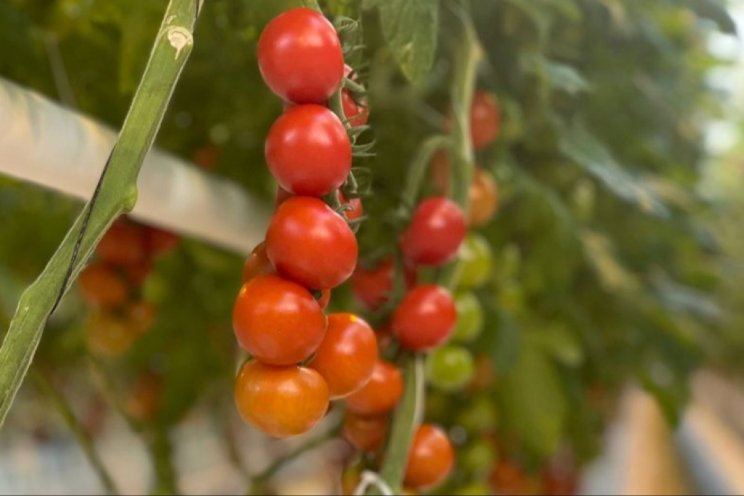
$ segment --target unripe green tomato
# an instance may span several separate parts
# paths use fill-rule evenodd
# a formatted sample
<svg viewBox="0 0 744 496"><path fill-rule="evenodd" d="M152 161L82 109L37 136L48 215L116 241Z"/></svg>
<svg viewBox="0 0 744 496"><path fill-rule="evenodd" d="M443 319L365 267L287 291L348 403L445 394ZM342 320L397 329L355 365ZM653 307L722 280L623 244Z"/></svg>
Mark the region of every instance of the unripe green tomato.
<svg viewBox="0 0 744 496"><path fill-rule="evenodd" d="M469 405L462 410L457 419L457 423L471 433L481 434L481 433L493 431L498 426L498 411L493 399L486 395L477 395Z"/></svg>
<svg viewBox="0 0 744 496"><path fill-rule="evenodd" d="M482 331L484 323L483 309L477 297L472 292L456 293L455 301L457 312L457 317L456 326L451 338L452 342L470 342L477 338Z"/></svg>
<svg viewBox="0 0 744 496"><path fill-rule="evenodd" d="M459 261L457 285L461 289L474 288L481 286L488 281L491 273L493 262L493 258L490 246L484 237L480 235L471 233L465 239L459 251Z"/></svg>
<svg viewBox="0 0 744 496"><path fill-rule="evenodd" d="M448 391L453 391L461 389L471 380L475 370L472 354L466 349L460 346L444 345L432 351L427 358L426 366L427 378L432 385L440 389Z"/></svg>
<svg viewBox="0 0 744 496"><path fill-rule="evenodd" d="M473 474L479 475L484 474L491 470L496 459L497 454L494 446L489 442L481 438L476 438L475 440L464 447L458 457L463 468Z"/></svg>

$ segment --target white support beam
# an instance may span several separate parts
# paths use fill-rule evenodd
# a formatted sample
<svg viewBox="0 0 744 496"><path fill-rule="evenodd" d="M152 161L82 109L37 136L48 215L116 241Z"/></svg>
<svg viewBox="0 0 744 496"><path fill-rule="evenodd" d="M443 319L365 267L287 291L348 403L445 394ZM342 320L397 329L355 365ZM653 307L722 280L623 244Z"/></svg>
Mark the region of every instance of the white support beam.
<svg viewBox="0 0 744 496"><path fill-rule="evenodd" d="M3 124L3 131L0 135L0 173L85 200L89 199L117 137L116 132L90 118L65 108L37 93L0 78L0 120ZM145 159L138 181L139 197L132 216L144 222L245 254L263 238L269 211L235 184L205 172L172 155L153 149Z"/></svg>

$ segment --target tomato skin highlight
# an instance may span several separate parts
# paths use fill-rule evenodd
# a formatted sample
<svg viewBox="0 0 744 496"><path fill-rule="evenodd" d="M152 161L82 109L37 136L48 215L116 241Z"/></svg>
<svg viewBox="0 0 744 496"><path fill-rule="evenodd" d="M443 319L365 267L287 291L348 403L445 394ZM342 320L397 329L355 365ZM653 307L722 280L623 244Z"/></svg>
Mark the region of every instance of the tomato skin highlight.
<svg viewBox="0 0 744 496"><path fill-rule="evenodd" d="M348 411L363 416L379 416L391 411L398 403L403 393L403 381L400 369L390 362L378 359L369 381L360 389L346 398Z"/></svg>
<svg viewBox="0 0 744 496"><path fill-rule="evenodd" d="M344 438L358 450L365 452L373 452L378 450L382 445L385 440L389 426L389 420L388 416L380 416L368 417L355 414L351 412L347 412L344 418L342 434Z"/></svg>
<svg viewBox="0 0 744 496"><path fill-rule="evenodd" d="M233 314L233 326L236 337L240 345L258 360L271 365L285 365L296 364L309 356L318 348L324 337L326 326L326 319L313 295L303 287L274 275L259 276L244 284L236 299Z"/></svg>
<svg viewBox="0 0 744 496"><path fill-rule="evenodd" d="M392 320L393 331L403 347L416 351L427 350L439 345L449 338L454 329L457 317L457 310L451 294L445 289L436 285L421 285L408 292L395 310Z"/></svg>
<svg viewBox="0 0 744 496"><path fill-rule="evenodd" d="M482 91L477 91L473 97L470 116L471 140L474 148L477 150L483 149L495 141L500 131L501 125L501 118L499 106L493 97L489 93Z"/></svg>
<svg viewBox="0 0 744 496"><path fill-rule="evenodd" d="M289 109L277 119L270 129L265 144L265 156L270 171L282 188L293 194L320 197L342 186L350 171L352 158L351 142L340 119L326 107L311 104L295 106Z"/></svg>
<svg viewBox="0 0 744 496"><path fill-rule="evenodd" d="M338 313L328 315L328 325L324 339L316 352L315 357L309 366L319 372L323 377L328 385L331 399L336 399L344 397L360 389L369 381L378 359L377 342L376 335L369 325L362 319L351 313Z"/></svg>
<svg viewBox="0 0 744 496"><path fill-rule="evenodd" d="M294 8L282 13L268 23L261 34L258 43L258 63L261 74L268 87L277 95L286 101L297 103L323 103L335 92L342 82L344 67L344 59L341 44L333 25L320 13L310 8Z"/></svg>
<svg viewBox="0 0 744 496"><path fill-rule="evenodd" d="M464 216L459 206L447 198L441 197L431 197L422 201L414 212L409 225L402 235L400 243L404 258L409 265L415 266L419 265L438 266L442 265L453 259L466 234L466 228Z"/></svg>
<svg viewBox="0 0 744 496"><path fill-rule="evenodd" d="M309 430L325 415L329 403L328 388L322 377L314 370L296 365L280 367L263 364L257 360L250 360L243 365L236 379L234 390L235 402L240 414L245 421L270 436L281 438L297 435Z"/></svg>
<svg viewBox="0 0 744 496"><path fill-rule="evenodd" d="M446 434L439 428L430 424L421 424L414 435L404 475L404 484L408 487L419 489L431 488L442 483L448 476L454 464L454 451L450 441Z"/></svg>
<svg viewBox="0 0 744 496"><path fill-rule="evenodd" d="M266 239L268 256L278 273L308 288L317 289L330 289L339 285L349 278L356 266L358 251L356 237L344 219L319 199L315 198L297 196L286 200L279 206L269 226Z"/></svg>

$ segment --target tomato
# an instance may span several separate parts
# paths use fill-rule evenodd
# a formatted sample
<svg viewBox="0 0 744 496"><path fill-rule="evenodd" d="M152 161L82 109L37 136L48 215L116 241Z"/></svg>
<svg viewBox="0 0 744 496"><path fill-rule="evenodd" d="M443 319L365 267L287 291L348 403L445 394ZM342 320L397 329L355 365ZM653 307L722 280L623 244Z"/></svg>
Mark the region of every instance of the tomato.
<svg viewBox="0 0 744 496"><path fill-rule="evenodd" d="M497 186L492 174L488 171L476 166L471 184L469 188L468 199L468 225L472 227L479 227L484 225L490 221L498 210L499 203L499 199Z"/></svg>
<svg viewBox="0 0 744 496"><path fill-rule="evenodd" d="M156 318L156 308L152 303L142 300L130 304L127 310L127 317L139 334L144 333L150 329L154 323Z"/></svg>
<svg viewBox="0 0 744 496"><path fill-rule="evenodd" d="M452 336L452 342L470 342L476 339L482 331L484 323L483 309L477 297L473 293L467 292L455 294L455 302L457 313L457 321Z"/></svg>
<svg viewBox="0 0 744 496"><path fill-rule="evenodd" d="M363 215L363 208L362 203L360 198L354 198L347 200L343 193L339 192L339 201L346 209L344 213L345 217L349 221L361 218Z"/></svg>
<svg viewBox="0 0 744 496"><path fill-rule="evenodd" d="M125 274L128 281L133 287L139 287L143 285L145 281L152 271L152 263L147 257L141 261L136 263L120 266Z"/></svg>
<svg viewBox="0 0 744 496"><path fill-rule="evenodd" d="M139 377L127 396L125 406L127 414L131 417L139 421L144 421L151 420L157 413L160 408L161 401L162 386L160 378L156 375L151 373L145 373Z"/></svg>
<svg viewBox="0 0 744 496"><path fill-rule="evenodd" d="M325 106L311 105L298 105L288 110L277 119L270 129L265 144L265 156L270 171L281 187L293 194L320 197L342 186L350 171L352 158L351 142L340 119Z"/></svg>
<svg viewBox="0 0 744 496"><path fill-rule="evenodd" d="M394 312L392 320L392 327L394 333L404 347L413 350L426 350L439 345L449 337L454 328L457 316L455 304L449 292L445 289L436 285L423 285L415 288L407 293Z"/></svg>
<svg viewBox="0 0 744 496"><path fill-rule="evenodd" d="M309 288L318 289L328 289L340 285L352 274L356 265L358 250L357 242L354 234L344 219L319 199L307 197L294 197L287 200L279 206L269 225L266 239L268 256L279 273Z"/></svg>
<svg viewBox="0 0 744 496"><path fill-rule="evenodd" d="M394 264L392 259L386 259L380 263L377 267L367 269L361 266L357 267L351 279L351 285L354 296L366 307L372 311L387 302L389 295L393 288Z"/></svg>
<svg viewBox="0 0 744 496"><path fill-rule="evenodd" d="M461 450L458 458L461 466L470 472L479 475L487 473L492 466L497 456L496 450L493 444L489 441L483 438L476 438Z"/></svg>
<svg viewBox="0 0 744 496"><path fill-rule="evenodd" d="M294 8L279 15L267 24L260 36L258 43L258 64L263 79L273 92L285 100L295 103L323 103L332 95L341 84L344 70L344 59L341 44L333 25L320 13L310 8Z"/></svg>
<svg viewBox="0 0 744 496"><path fill-rule="evenodd" d="M236 380L234 391L235 401L240 414L245 421L270 436L281 438L301 434L312 428L326 413L329 403L328 387L322 377L314 370L296 365L279 367L264 364L256 360L250 360L243 365Z"/></svg>
<svg viewBox="0 0 744 496"><path fill-rule="evenodd" d="M430 164L430 173L432 181L436 191L438 191L442 196L448 194L451 181L450 174L450 159L446 150L440 149L433 154Z"/></svg>
<svg viewBox="0 0 744 496"><path fill-rule="evenodd" d="M409 265L424 265L437 266L447 263L455 256L464 238L466 231L465 220L461 209L457 204L444 197L432 197L422 201L414 212L409 225L401 237L401 247L404 258Z"/></svg>
<svg viewBox="0 0 744 496"><path fill-rule="evenodd" d="M114 357L123 353L129 349L139 335L138 329L134 328L129 320L120 318L111 313L96 311L89 318L86 325L86 340L89 350L94 354L107 357Z"/></svg>
<svg viewBox="0 0 744 496"><path fill-rule="evenodd" d="M118 265L135 264L141 262L145 257L145 244L144 231L141 226L135 224L125 218L121 218L112 224L97 245L96 251L101 260L113 264Z"/></svg>
<svg viewBox="0 0 744 496"><path fill-rule="evenodd" d="M113 308L121 305L125 303L129 294L129 289L125 281L114 269L107 265L100 262L96 262L84 268L79 277L79 285L83 298L88 304L98 306L105 308Z"/></svg>
<svg viewBox="0 0 744 496"><path fill-rule="evenodd" d="M375 365L372 375L366 385L346 398L348 410L353 413L364 416L378 416L387 413L397 405L403 393L403 381L400 369L391 363L380 359Z"/></svg>
<svg viewBox="0 0 744 496"><path fill-rule="evenodd" d="M194 163L205 169L210 170L214 169L218 165L220 153L218 148L213 143L206 143L198 148L193 152L192 159Z"/></svg>
<svg viewBox="0 0 744 496"><path fill-rule="evenodd" d="M389 420L387 416L378 416L372 417L360 416L353 413L347 412L344 419L343 426L343 437L359 451L368 452L373 452L378 450L382 445L385 440L389 426Z"/></svg>
<svg viewBox="0 0 744 496"><path fill-rule="evenodd" d="M180 237L176 234L169 231L149 226L143 229L147 253L153 255L160 255L172 251L177 248L180 242Z"/></svg>
<svg viewBox="0 0 744 496"><path fill-rule="evenodd" d="M523 471L522 469L509 460L501 459L495 465L489 476L489 481L494 491L500 494L512 494L517 495L536 494L534 484Z"/></svg>
<svg viewBox="0 0 744 496"><path fill-rule="evenodd" d="M312 361L309 366L319 372L323 377L328 385L331 399L337 399L348 395L358 390L368 382L372 374L378 358L377 343L375 333L364 320L350 313L336 313L328 316L328 325L325 336Z"/></svg>
<svg viewBox="0 0 744 496"><path fill-rule="evenodd" d="M358 127L366 125L368 120L368 111L366 99L362 99L356 100L353 94L349 90L343 89L341 95L343 112L350 126L354 127ZM352 73L352 68L345 64L344 71L344 76L348 78L351 73L351 79L356 80L355 74Z"/></svg>
<svg viewBox="0 0 744 496"><path fill-rule="evenodd" d="M496 139L500 131L501 123L500 109L492 96L484 91L478 91L474 94L471 109L470 117L471 139L473 146L476 150L482 149L488 146Z"/></svg>
<svg viewBox="0 0 744 496"><path fill-rule="evenodd" d="M446 434L436 426L429 424L421 424L416 432L410 450L406 466L404 478L404 484L415 489L425 489L438 485L446 479L454 465L454 450Z"/></svg>
<svg viewBox="0 0 744 496"><path fill-rule="evenodd" d="M495 405L494 400L490 395L474 395L473 398L467 406L461 410L456 419L457 423L469 432L473 434L482 435L485 433L494 431L498 427L499 418L498 411Z"/></svg>
<svg viewBox="0 0 744 496"><path fill-rule="evenodd" d="M459 260L457 280L457 287L466 289L480 287L488 281L491 275L493 258L490 245L483 236L476 234L469 234L466 238L459 251Z"/></svg>
<svg viewBox="0 0 744 496"><path fill-rule="evenodd" d="M243 273L243 282L247 282L252 279L258 276L274 273L274 269L266 253L266 242L264 241L255 246L244 264Z"/></svg>
<svg viewBox="0 0 744 496"><path fill-rule="evenodd" d="M326 319L313 295L303 287L274 275L259 276L244 284L236 299L233 314L233 325L237 340L242 347L258 360L271 365L288 365L298 363L312 354L322 342L326 327Z"/></svg>
<svg viewBox="0 0 744 496"><path fill-rule="evenodd" d="M473 376L475 369L473 358L470 352L465 348L458 346L447 345L436 348L428 356L426 362L426 371L428 380L433 386L446 391L455 391L460 390L466 386Z"/></svg>

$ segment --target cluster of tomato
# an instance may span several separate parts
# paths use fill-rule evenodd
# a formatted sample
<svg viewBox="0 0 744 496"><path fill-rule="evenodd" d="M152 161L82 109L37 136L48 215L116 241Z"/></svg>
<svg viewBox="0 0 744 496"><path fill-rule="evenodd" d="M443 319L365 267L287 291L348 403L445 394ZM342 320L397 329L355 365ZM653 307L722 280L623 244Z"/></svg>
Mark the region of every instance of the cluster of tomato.
<svg viewBox="0 0 744 496"><path fill-rule="evenodd" d="M177 235L156 228L139 225L123 217L113 224L97 245L95 260L82 271L79 278L79 288L84 299L94 309L87 323L87 343L91 352L103 356L113 357L125 352L154 322L156 310L153 305L142 298L141 287L152 268L153 259L158 255L174 249L180 241Z"/></svg>
<svg viewBox="0 0 744 496"><path fill-rule="evenodd" d="M304 433L325 415L331 400L346 398L351 409L358 403L364 409L364 387L374 387L375 377L386 373L390 366L379 360L375 333L365 321L350 313L324 314L332 290L351 276L357 263L358 246L349 221L361 216L361 202L350 194L348 202L340 190L350 174L353 147L344 122L325 105L339 88L350 71L345 65L340 39L331 23L321 13L304 7L283 12L266 26L259 40L259 68L268 87L285 101L285 111L270 128L265 147L267 165L278 183L277 206L263 242L255 248L244 266L244 283L234 304L233 325L237 341L252 356L239 371L234 390L237 407L245 420L270 436L283 437ZM348 125L363 125L366 121L366 108L343 89L342 100ZM335 211L323 198L337 206ZM403 383L398 376L399 391Z"/></svg>

